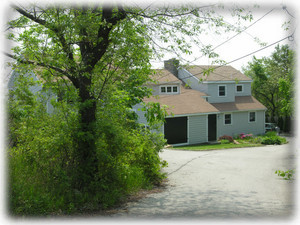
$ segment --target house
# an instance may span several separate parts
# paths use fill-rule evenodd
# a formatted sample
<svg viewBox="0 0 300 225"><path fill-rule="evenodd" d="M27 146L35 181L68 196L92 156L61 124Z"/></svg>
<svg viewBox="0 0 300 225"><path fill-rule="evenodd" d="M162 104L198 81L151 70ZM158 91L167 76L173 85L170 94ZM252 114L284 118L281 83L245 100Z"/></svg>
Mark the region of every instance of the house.
<svg viewBox="0 0 300 225"><path fill-rule="evenodd" d="M169 115L159 131L163 133L169 144L182 145L195 144L216 141L220 136L227 135L233 136L243 133L251 133L255 135L264 133L266 107L263 105L251 95L251 79L243 74L239 71L230 66L197 66L187 67L179 66L179 62L175 59L164 61L164 69L157 70L153 77L156 82L150 85L153 91L153 96L149 98L145 98L143 102L159 102L160 104L169 106L168 111ZM142 106L137 104L134 108L139 117L139 122L148 125L143 113L144 112L137 110Z"/></svg>

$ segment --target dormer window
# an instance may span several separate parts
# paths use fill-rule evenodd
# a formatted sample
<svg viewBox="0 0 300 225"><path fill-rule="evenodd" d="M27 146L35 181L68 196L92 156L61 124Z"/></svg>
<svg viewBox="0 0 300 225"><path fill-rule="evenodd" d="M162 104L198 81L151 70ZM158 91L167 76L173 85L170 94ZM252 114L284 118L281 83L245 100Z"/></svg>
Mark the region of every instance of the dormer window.
<svg viewBox="0 0 300 225"><path fill-rule="evenodd" d="M223 97L226 96L226 86L224 85L219 85L218 88L218 95L219 97Z"/></svg>
<svg viewBox="0 0 300 225"><path fill-rule="evenodd" d="M166 86L160 86L160 93L163 94L171 94L178 93L178 86L168 85Z"/></svg>

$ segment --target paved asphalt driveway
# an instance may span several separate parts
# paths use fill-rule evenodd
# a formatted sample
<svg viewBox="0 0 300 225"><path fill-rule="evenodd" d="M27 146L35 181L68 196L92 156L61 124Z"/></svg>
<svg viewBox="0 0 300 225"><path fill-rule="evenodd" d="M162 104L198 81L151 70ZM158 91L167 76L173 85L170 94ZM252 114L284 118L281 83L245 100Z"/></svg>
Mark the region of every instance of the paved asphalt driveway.
<svg viewBox="0 0 300 225"><path fill-rule="evenodd" d="M290 219L295 211L295 181L287 181L282 179L275 174L276 169L285 170L295 168L295 163L296 151L290 143L289 145L259 147L196 152L192 151L165 150L161 153L161 157L169 162L169 167L164 170L168 173L169 182L166 190L160 193L151 194L137 202L128 203L123 210L111 216L117 218L177 218L216 219L228 218L231 219Z"/></svg>

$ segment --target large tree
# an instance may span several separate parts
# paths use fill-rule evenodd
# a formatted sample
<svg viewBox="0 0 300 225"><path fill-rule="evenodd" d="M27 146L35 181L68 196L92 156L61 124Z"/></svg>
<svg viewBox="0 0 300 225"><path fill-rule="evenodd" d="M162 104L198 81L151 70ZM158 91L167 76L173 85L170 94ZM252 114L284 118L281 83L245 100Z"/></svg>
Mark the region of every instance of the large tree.
<svg viewBox="0 0 300 225"><path fill-rule="evenodd" d="M73 5L64 6L31 4L26 6L12 5L12 7L18 14L17 18L9 22L8 37L18 43L13 49L13 53L5 54L17 61L16 67L25 67L37 71L45 83L53 86L59 81L63 81L65 85L73 88L73 97L78 104L78 114L79 124L74 138L77 144L78 176L77 188L82 189L92 179L98 161L95 161L96 135L95 129L97 118L97 108L105 107L105 100L114 84L130 93L127 102L129 107L142 101L143 97L149 96L150 92L142 85L149 81L150 67L150 59L162 56L162 50L171 51L178 56L191 53L191 41L200 47L200 51L208 57L216 56L212 51L212 45L204 45L199 38L200 33L209 31L221 33L228 31L240 31L239 23L244 20L251 20L252 16L247 11L235 6L231 8L232 15L237 17L238 25L227 24L219 13L217 5L183 5L179 6L165 5L156 8L151 4L144 7L137 6L131 7L118 4L86 4L85 6Z"/></svg>
<svg viewBox="0 0 300 225"><path fill-rule="evenodd" d="M295 70L294 66L295 60L295 55L293 50L287 45L277 45L274 52L272 53L270 57L264 57L260 59L253 57L253 59L244 70L245 74L253 79L252 88L252 92L255 97L267 107L267 114L271 119L272 122L278 122L278 117L291 117L293 113L293 101L294 91L293 86L295 74Z"/></svg>

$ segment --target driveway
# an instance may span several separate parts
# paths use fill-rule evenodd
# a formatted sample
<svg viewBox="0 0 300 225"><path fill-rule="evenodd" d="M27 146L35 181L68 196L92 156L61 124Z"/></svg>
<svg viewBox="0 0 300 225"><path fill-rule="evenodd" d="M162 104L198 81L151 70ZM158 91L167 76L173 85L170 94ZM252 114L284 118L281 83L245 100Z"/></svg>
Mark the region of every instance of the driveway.
<svg viewBox="0 0 300 225"><path fill-rule="evenodd" d="M127 217L132 218L186 218L209 219L221 219L225 218L244 219L281 218L285 219L292 218L294 210L295 200L295 181L286 181L276 175L275 170L286 170L295 168L295 159L296 151L291 143L287 145L272 146L196 152L195 151L163 150L160 156L170 164L165 170L168 174L168 185L165 191L148 195L147 197L136 202L130 202L118 213L111 216L121 218Z"/></svg>

